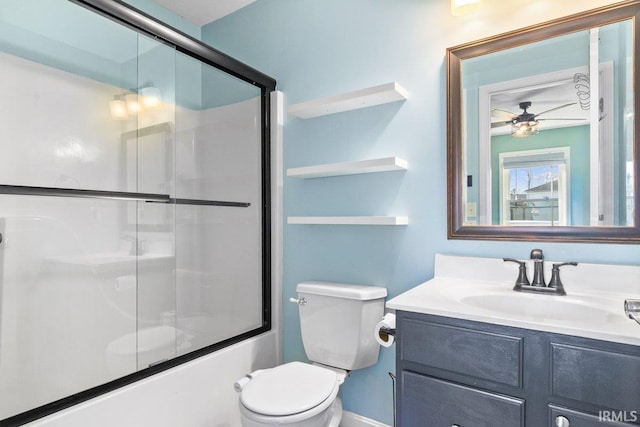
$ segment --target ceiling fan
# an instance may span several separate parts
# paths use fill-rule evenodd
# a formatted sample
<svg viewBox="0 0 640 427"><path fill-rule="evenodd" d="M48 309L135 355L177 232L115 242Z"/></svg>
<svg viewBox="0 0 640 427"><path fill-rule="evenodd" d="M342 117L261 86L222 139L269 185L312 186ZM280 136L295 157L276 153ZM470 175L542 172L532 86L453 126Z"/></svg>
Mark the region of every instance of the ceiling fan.
<svg viewBox="0 0 640 427"><path fill-rule="evenodd" d="M512 127L512 135L516 137L524 137L536 134L539 132L538 126L540 121L549 120L561 120L565 121L572 120L585 120L581 118L538 118L544 114L577 104L575 102L562 105L549 109L537 114L531 113L527 110L533 105L531 101L519 102L519 108L523 110L522 113L518 114L499 109L492 109L492 116L499 118L508 119L501 121L491 123L491 129L509 125Z"/></svg>

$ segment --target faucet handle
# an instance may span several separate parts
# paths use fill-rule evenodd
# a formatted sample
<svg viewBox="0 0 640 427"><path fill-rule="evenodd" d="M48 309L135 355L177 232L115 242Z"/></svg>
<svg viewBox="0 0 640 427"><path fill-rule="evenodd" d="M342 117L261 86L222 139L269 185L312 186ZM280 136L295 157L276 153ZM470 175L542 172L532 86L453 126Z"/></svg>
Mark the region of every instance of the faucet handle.
<svg viewBox="0 0 640 427"><path fill-rule="evenodd" d="M552 264L552 276L548 286L550 288L555 288L558 294L562 295L566 295L566 292L564 291L564 287L561 281L560 276L560 267L568 265L575 266L579 264L576 262L567 262L563 263L556 263Z"/></svg>
<svg viewBox="0 0 640 427"><path fill-rule="evenodd" d="M579 264L576 262L566 262L562 263L556 263L552 264L552 268L554 269L558 269L563 266L569 265L573 266L577 266Z"/></svg>
<svg viewBox="0 0 640 427"><path fill-rule="evenodd" d="M529 280L527 276L526 266L526 262L521 261L511 258L503 258L503 262L514 262L519 264L519 274L514 287L514 290L518 290L522 286L529 286L530 284Z"/></svg>

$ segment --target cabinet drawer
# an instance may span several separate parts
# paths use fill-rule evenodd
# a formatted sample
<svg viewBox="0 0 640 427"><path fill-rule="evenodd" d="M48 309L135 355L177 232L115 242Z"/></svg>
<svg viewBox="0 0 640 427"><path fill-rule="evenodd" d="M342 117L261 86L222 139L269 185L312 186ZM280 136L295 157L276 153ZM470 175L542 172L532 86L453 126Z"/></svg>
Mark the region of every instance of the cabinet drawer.
<svg viewBox="0 0 640 427"><path fill-rule="evenodd" d="M596 349L551 343L552 396L562 397L624 411L640 411L640 356L604 351Z"/></svg>
<svg viewBox="0 0 640 427"><path fill-rule="evenodd" d="M400 359L481 379L516 387L521 387L522 338L415 320L404 318L398 327L401 337Z"/></svg>
<svg viewBox="0 0 640 427"><path fill-rule="evenodd" d="M602 418L597 416L591 415L561 407L551 405L549 408L549 427L557 427L556 419L561 416L565 418L569 421L568 427L630 427L634 425L623 421L635 422L640 421L640 412L602 412Z"/></svg>
<svg viewBox="0 0 640 427"><path fill-rule="evenodd" d="M487 427L506 426L511 427L524 426L524 400L495 394L440 380L407 371L401 371L401 386L398 413L398 427L450 427L454 425L462 427Z"/></svg>

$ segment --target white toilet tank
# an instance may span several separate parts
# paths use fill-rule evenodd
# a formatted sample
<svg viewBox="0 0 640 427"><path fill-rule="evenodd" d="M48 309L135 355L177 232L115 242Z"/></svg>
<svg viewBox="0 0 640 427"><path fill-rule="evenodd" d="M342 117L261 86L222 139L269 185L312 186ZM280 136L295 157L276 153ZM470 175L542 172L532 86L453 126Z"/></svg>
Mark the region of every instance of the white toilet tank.
<svg viewBox="0 0 640 427"><path fill-rule="evenodd" d="M296 289L300 300L299 308L301 333L305 352L310 360L322 364L347 370L358 369L373 365L378 361L379 346L374 337L375 326L384 314L384 301L387 294L387 288L323 282L304 282L297 285Z"/></svg>

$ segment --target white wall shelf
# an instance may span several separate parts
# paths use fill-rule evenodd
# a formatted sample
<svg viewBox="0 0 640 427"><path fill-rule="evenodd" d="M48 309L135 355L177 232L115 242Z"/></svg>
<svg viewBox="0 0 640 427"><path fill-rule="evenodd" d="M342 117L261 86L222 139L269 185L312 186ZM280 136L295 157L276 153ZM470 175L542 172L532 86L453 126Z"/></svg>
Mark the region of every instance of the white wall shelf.
<svg viewBox="0 0 640 427"><path fill-rule="evenodd" d="M308 217L288 217L287 222L292 225L380 225L393 226L408 225L408 217L404 216L312 216Z"/></svg>
<svg viewBox="0 0 640 427"><path fill-rule="evenodd" d="M305 119L353 110L378 105L399 101L406 100L408 95L405 89L395 82L384 84L333 96L309 101L292 105L288 107L288 113L297 117Z"/></svg>
<svg viewBox="0 0 640 427"><path fill-rule="evenodd" d="M407 170L408 164L406 161L397 157L382 158L358 161L317 165L304 167L293 168L287 169L287 176L297 178L307 179L339 176L370 173L396 171Z"/></svg>

